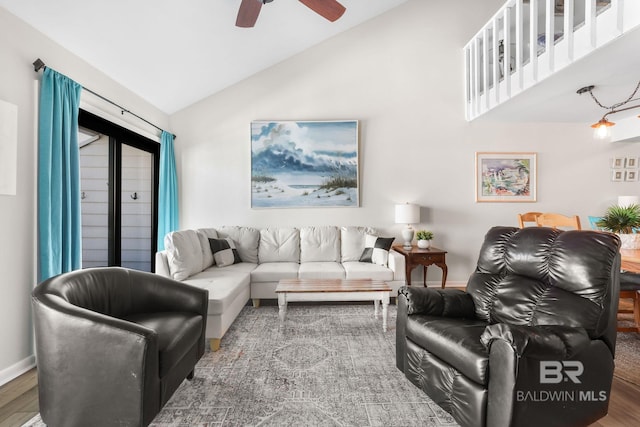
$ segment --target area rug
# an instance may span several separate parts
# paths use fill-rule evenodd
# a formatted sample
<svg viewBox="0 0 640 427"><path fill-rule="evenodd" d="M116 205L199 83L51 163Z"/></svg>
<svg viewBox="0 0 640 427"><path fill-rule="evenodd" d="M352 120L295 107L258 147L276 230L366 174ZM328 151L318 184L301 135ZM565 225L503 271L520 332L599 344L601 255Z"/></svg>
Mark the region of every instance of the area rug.
<svg viewBox="0 0 640 427"><path fill-rule="evenodd" d="M374 319L372 305L289 305L286 322L281 327L276 306L245 307L223 339L221 349L214 353L208 351L197 365L193 382L185 381L154 420L153 427L280 426L457 426L452 417L409 382L395 366L395 332L396 306L389 306L389 331L382 332L381 319ZM619 333L617 337L615 376L640 386L640 333ZM30 427L45 427L38 416L23 425Z"/></svg>
<svg viewBox="0 0 640 427"><path fill-rule="evenodd" d="M621 379L634 384L640 386L640 334L635 332L618 332L616 340L616 345L615 368L614 375ZM618 314L619 326L633 326L633 314Z"/></svg>
<svg viewBox="0 0 640 427"><path fill-rule="evenodd" d="M619 378L640 386L640 334L632 332L628 333L618 333L617 338L616 347L615 368L614 375Z"/></svg>
<svg viewBox="0 0 640 427"><path fill-rule="evenodd" d="M383 333L381 320L373 317L373 304L360 305L292 305L288 307L286 323L281 327L276 306L245 307L223 339L219 352L207 352L196 367L194 381L184 382L154 420L153 427L195 426L457 426L453 418L407 380L395 366L395 330L396 306L389 306L389 330ZM38 416L24 426L43 427L42 421Z"/></svg>

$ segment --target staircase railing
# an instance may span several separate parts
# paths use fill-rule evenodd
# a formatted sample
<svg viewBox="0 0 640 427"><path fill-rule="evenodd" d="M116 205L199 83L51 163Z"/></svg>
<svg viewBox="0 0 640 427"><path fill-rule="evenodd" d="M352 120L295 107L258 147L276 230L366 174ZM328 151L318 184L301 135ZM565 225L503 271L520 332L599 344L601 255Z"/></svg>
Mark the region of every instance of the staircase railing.
<svg viewBox="0 0 640 427"><path fill-rule="evenodd" d="M602 47L628 31L640 25L640 0L508 0L501 8L464 47L466 112L466 118L470 121L487 112L593 51ZM629 52L632 56L638 52Z"/></svg>

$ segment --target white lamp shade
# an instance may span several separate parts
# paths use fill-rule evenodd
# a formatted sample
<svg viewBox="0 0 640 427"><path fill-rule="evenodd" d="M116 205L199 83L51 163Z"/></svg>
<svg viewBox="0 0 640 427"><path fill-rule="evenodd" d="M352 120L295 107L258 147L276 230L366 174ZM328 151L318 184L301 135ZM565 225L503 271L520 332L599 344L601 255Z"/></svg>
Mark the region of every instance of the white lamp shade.
<svg viewBox="0 0 640 427"><path fill-rule="evenodd" d="M634 204L639 206L640 202L640 198L637 196L618 196L618 206L622 207L626 207Z"/></svg>
<svg viewBox="0 0 640 427"><path fill-rule="evenodd" d="M395 205L395 223L400 224L416 224L420 222L420 207L417 205L407 203L405 204L399 204Z"/></svg>

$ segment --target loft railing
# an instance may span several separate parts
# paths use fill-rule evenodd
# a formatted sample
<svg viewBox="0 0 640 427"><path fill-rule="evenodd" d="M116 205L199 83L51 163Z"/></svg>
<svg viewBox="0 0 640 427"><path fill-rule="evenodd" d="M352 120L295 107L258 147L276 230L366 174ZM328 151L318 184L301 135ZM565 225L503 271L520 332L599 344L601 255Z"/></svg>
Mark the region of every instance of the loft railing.
<svg viewBox="0 0 640 427"><path fill-rule="evenodd" d="M466 118L470 121L485 113L588 54L612 41L623 34L640 25L640 0L508 0L483 28L464 46ZM632 56L638 53L630 52Z"/></svg>

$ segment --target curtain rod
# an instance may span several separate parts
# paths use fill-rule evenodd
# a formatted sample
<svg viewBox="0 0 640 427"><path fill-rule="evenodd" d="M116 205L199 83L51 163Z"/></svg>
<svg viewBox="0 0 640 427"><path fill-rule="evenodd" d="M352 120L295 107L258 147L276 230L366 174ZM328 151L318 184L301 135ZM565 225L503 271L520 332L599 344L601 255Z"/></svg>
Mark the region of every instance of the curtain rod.
<svg viewBox="0 0 640 427"><path fill-rule="evenodd" d="M133 116L155 128L161 131L165 131L163 129L140 116L123 107L115 102L81 85L83 89L101 99L115 106L121 110L121 114L127 113ZM38 57L33 63L35 73L38 72L42 69L46 68L46 64ZM176 135L171 133L175 140Z"/></svg>

